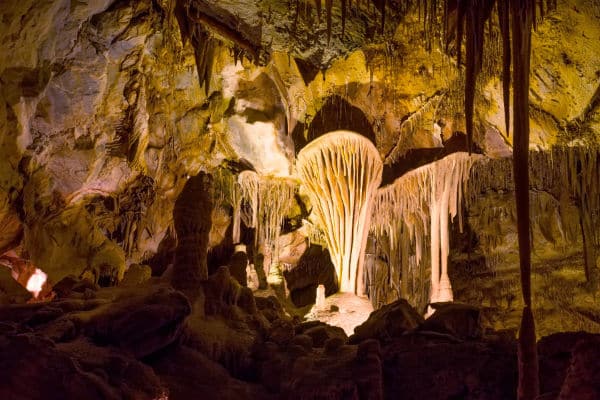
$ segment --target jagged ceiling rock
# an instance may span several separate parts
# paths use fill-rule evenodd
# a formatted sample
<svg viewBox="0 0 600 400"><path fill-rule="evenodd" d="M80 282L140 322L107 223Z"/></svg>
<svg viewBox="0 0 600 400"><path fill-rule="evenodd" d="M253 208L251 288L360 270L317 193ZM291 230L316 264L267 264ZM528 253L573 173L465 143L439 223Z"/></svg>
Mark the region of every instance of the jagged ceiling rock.
<svg viewBox="0 0 600 400"><path fill-rule="evenodd" d="M327 69L334 60L367 43L376 40L383 42L382 27L382 11L387 14L388 24L393 27L404 14L406 6L391 2L387 7L385 2L370 1L351 3L332 1L331 6L310 0L299 0L286 2L263 0L252 2L236 0L179 0L186 22L191 27L198 23L234 44L256 61L265 63L274 51L283 52L292 57L300 59L308 69Z"/></svg>

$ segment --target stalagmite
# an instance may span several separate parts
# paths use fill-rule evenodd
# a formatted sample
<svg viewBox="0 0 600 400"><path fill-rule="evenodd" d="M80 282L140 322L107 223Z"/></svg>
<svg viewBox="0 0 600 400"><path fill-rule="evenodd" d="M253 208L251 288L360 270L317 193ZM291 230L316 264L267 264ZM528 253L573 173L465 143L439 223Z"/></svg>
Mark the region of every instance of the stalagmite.
<svg viewBox="0 0 600 400"><path fill-rule="evenodd" d="M325 287L323 284L319 284L316 290L316 294L315 307L318 311L324 311L325 309Z"/></svg>
<svg viewBox="0 0 600 400"><path fill-rule="evenodd" d="M213 179L211 175L201 172L197 175L189 178L175 204L173 213L174 227L177 234L177 246L175 250L175 257L172 278L172 286L181 291L191 300L195 301L200 294L200 283L208 278L207 253L210 232L212 224L211 215L213 204L212 193Z"/></svg>
<svg viewBox="0 0 600 400"><path fill-rule="evenodd" d="M318 223L325 232L326 241L337 275L340 291L364 295L364 287L362 265L371 216L371 206L375 192L381 181L382 165L380 156L374 145L363 136L349 131L336 131L322 136L310 143L298 153L297 166L299 175L308 192Z"/></svg>

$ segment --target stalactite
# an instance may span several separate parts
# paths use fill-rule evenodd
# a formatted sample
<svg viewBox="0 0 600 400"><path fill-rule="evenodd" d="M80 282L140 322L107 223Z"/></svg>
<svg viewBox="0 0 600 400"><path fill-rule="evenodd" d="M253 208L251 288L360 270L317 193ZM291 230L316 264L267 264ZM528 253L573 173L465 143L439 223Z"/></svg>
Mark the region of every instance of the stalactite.
<svg viewBox="0 0 600 400"><path fill-rule="evenodd" d="M473 119L475 92L477 78L481 70L483 56L484 42L484 27L485 21L489 18L493 1L491 0L475 0L471 6L466 11L467 16L466 25L466 58L465 103L466 128L467 132L467 145L470 152L472 148L473 128ZM458 52L462 52L459 47Z"/></svg>
<svg viewBox="0 0 600 400"><path fill-rule="evenodd" d="M240 190L240 196L242 200L241 211L240 216L244 223L250 228L256 228L258 217L258 175L250 171L242 171L238 177L238 182Z"/></svg>
<svg viewBox="0 0 600 400"><path fill-rule="evenodd" d="M232 210L232 220L233 218L232 227L232 242L235 244L240 243L241 229L241 199L242 201L241 193L241 189L239 183L235 181L231 194Z"/></svg>
<svg viewBox="0 0 600 400"><path fill-rule="evenodd" d="M332 12L333 0L325 0L326 11L327 31L327 43L329 44L331 39L332 27Z"/></svg>
<svg viewBox="0 0 600 400"><path fill-rule="evenodd" d="M345 32L345 28L347 15L347 0L341 0L341 13L342 33L342 41Z"/></svg>
<svg viewBox="0 0 600 400"><path fill-rule="evenodd" d="M519 399L535 399L539 394L539 385L537 351L535 345L535 329L531 309L531 250L530 243L528 155L529 149L529 78L531 33L533 21L535 4L532 0L527 0L520 2L511 1L510 8L512 20L513 74L513 98L514 114L513 129L514 135L513 162L515 185L515 196L517 211L517 222L521 279L521 285L525 304L519 337L519 361L523 367L519 369L519 384L518 395Z"/></svg>
<svg viewBox="0 0 600 400"><path fill-rule="evenodd" d="M308 238L309 244L315 244L319 245L326 246L326 238L324 233L322 229L321 229L315 224L309 221L304 221L303 227L304 235Z"/></svg>
<svg viewBox="0 0 600 400"><path fill-rule="evenodd" d="M322 0L315 0L315 4L316 8L317 18L319 23L321 22L322 4Z"/></svg>
<svg viewBox="0 0 600 400"><path fill-rule="evenodd" d="M468 2L463 0L457 2L457 11L456 38L457 62L457 66L460 68L462 56L462 45L464 28L464 24L465 16L468 8Z"/></svg>
<svg viewBox="0 0 600 400"><path fill-rule="evenodd" d="M200 87L203 87L207 96L210 89L210 82L212 74L213 61L217 42L200 24L196 24L192 33L191 41L194 48L194 52Z"/></svg>
<svg viewBox="0 0 600 400"><path fill-rule="evenodd" d="M545 234L542 217L553 215L563 241L575 242L577 232L583 229L584 222L594 229L588 229L588 236L596 245L600 230L600 222L597 218L600 214L600 171L598 167L599 158L598 149L586 147L558 146L548 151L529 151L529 194L531 201L532 224ZM483 158L472 166L469 182L469 190L466 196L467 206L475 205L483 193L508 192L513 190L514 186L513 172L510 158L493 159ZM501 213L515 214L514 209L508 210L487 209L480 216L479 225L488 226ZM577 221L562 213L574 205L585 215ZM480 237L480 242L486 252L493 252L496 245L493 238ZM547 241L553 242L553 238L546 236ZM583 243L584 251L587 243ZM545 192L546 196L539 195ZM516 221L516 217L510 219Z"/></svg>
<svg viewBox="0 0 600 400"><path fill-rule="evenodd" d="M290 178L270 176L261 176L254 172L248 170L240 173L238 177L238 181L240 192L240 201L249 204L251 211L247 219L251 227L256 228L255 239L255 246L265 246L276 255L278 251L275 246L284 218L290 207L293 199L296 188L296 182Z"/></svg>
<svg viewBox="0 0 600 400"><path fill-rule="evenodd" d="M130 100L128 111L129 115L128 119L132 122L131 133L126 136L127 156L128 160L133 168L139 171L143 174L147 173L145 154L149 140L149 134L148 127L149 115L147 110L146 81L144 74L140 73L136 73L134 79L128 84L131 90L128 94L128 100Z"/></svg>
<svg viewBox="0 0 600 400"><path fill-rule="evenodd" d="M567 158L562 169L562 186L570 188L569 192L576 203L579 213L580 227L582 236L585 274L589 289L597 291L600 284L600 273L596 265L597 252L596 247L598 243L600 220L598 216L600 209L600 178L598 154L598 149L578 147L568 147L562 151L563 158Z"/></svg>
<svg viewBox="0 0 600 400"><path fill-rule="evenodd" d="M241 213L241 202L242 198L240 185L237 180L237 177L230 171L226 169L220 169L213 174L214 180L214 198L213 203L216 205L221 205L230 206L232 209L232 239L234 244L239 243L240 239Z"/></svg>
<svg viewBox="0 0 600 400"><path fill-rule="evenodd" d="M510 19L509 0L505 1L499 1L497 4L499 23L502 39L502 46L503 50L502 59L502 73L503 95L505 122L506 134L509 135L510 129L510 88L511 80L510 76L511 56L510 31Z"/></svg>
<svg viewBox="0 0 600 400"><path fill-rule="evenodd" d="M337 275L340 291L355 293L360 295L364 294L363 275L363 258L370 222L373 196L381 181L382 165L379 153L373 144L363 136L349 131L337 131L326 134L311 142L299 152L297 162L298 172L309 194L318 223L325 232L326 240Z"/></svg>
<svg viewBox="0 0 600 400"><path fill-rule="evenodd" d="M386 16L387 0L383 0L382 2L381 17L381 34L383 35L385 32L385 24Z"/></svg>
<svg viewBox="0 0 600 400"><path fill-rule="evenodd" d="M446 158L416 169L399 178L392 184L378 190L374 202L371 229L379 240L388 240L391 253L398 255L399 259L390 260L392 265L398 266L406 263L410 264L410 255L404 253L400 247L405 242L414 244L415 265L409 269L413 274L422 270L419 266L423 258L423 245L428 237L430 238L431 283L430 298L432 302L451 301L452 295L447 273L447 261L449 249L449 218L462 220L462 194L469 176L470 167L482 156L469 156L465 153L454 153ZM416 281L416 277L403 275L402 280ZM401 293L402 296L416 298L415 293ZM408 287L407 283L400 286Z"/></svg>
<svg viewBox="0 0 600 400"><path fill-rule="evenodd" d="M299 17L300 11L300 5L299 0L295 0L295 7L294 20L293 20L291 32L292 36L295 36L297 31Z"/></svg>

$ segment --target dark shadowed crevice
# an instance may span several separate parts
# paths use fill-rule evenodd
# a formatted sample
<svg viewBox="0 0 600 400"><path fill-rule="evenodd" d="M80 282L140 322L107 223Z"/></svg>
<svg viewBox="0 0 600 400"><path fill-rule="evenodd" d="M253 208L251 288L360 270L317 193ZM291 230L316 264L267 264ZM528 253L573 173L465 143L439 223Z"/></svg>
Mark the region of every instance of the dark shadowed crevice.
<svg viewBox="0 0 600 400"><path fill-rule="evenodd" d="M326 133L338 130L349 130L360 134L376 144L375 134L372 127L365 114L361 109L353 105L338 95L333 95L326 99L322 107L317 113L310 123L306 132L302 129L304 125L297 126L292 135L296 153L310 142Z"/></svg>
<svg viewBox="0 0 600 400"><path fill-rule="evenodd" d="M443 143L443 147L427 148L416 148L408 150L404 155L392 163L384 164L381 187L390 184L396 179L408 172L422 166L439 160L455 152L467 152L469 149L466 135L461 132L455 132L448 140ZM483 150L475 143L472 148L473 153L483 154Z"/></svg>

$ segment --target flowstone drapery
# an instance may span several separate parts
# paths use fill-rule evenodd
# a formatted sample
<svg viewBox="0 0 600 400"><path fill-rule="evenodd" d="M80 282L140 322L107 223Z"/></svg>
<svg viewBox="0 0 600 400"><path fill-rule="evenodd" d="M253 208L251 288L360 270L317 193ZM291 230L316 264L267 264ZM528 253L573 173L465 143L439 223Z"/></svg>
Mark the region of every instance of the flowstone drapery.
<svg viewBox="0 0 600 400"><path fill-rule="evenodd" d="M423 257L423 249L426 239L430 237L431 284L429 302L445 302L453 300L452 290L448 275L447 267L449 248L449 219L458 216L462 230L461 204L464 186L469 177L469 172L473 162L481 157L476 155L470 156L466 153L455 153L440 160L412 171L399 178L392 184L379 189L376 194L373 209L373 218L371 228L378 239L388 241L390 250L391 266L400 266L401 272L393 270L390 277L401 276L401 296L411 299L418 306L424 305L422 295L425 291L424 278L425 274L420 264ZM414 255L410 248L414 247Z"/></svg>
<svg viewBox="0 0 600 400"><path fill-rule="evenodd" d="M325 233L325 237L337 275L338 283L341 292L349 292L364 295L363 268L363 257L370 224L372 203L377 188L381 182L382 164L380 156L376 148L367 138L349 131L335 131L317 138L300 151L297 158L298 173L308 192L317 221Z"/></svg>

